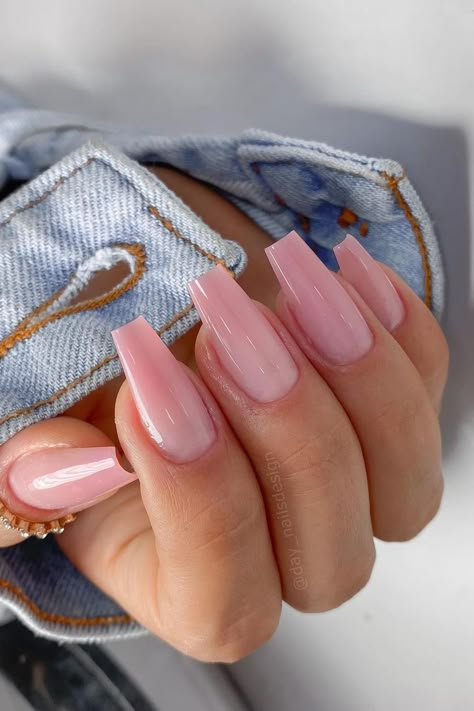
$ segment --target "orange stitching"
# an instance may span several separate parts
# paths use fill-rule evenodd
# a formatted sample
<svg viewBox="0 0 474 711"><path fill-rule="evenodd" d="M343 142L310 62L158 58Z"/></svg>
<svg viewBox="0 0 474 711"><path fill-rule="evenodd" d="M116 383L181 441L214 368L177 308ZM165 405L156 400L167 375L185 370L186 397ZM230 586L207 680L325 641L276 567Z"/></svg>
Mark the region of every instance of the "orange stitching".
<svg viewBox="0 0 474 711"><path fill-rule="evenodd" d="M181 318L191 311L194 305L193 303L192 303L185 307L166 323L162 328L158 330L158 334L161 335L172 326Z"/></svg>
<svg viewBox="0 0 474 711"><path fill-rule="evenodd" d="M223 259L217 257L211 253L206 251L198 245L194 243L188 238L183 235L171 222L162 216L158 209L154 206L150 205L148 208L148 212L160 222L165 228L179 239L192 246L201 256L205 256L212 262L223 266L228 269Z"/></svg>
<svg viewBox="0 0 474 711"><path fill-rule="evenodd" d="M74 387L79 384L102 366L119 357L115 353L106 357L83 374L72 381L65 386L61 388L48 398L37 402L32 405L22 409L14 411L0 419L0 425L17 416L29 413L41 406L50 404ZM161 336L166 330L172 326L181 318L191 311L193 304L190 304L179 312L158 331Z"/></svg>
<svg viewBox="0 0 474 711"><path fill-rule="evenodd" d="M354 212L350 210L346 207L341 207L341 213L337 221L340 227L344 229L348 228L351 225L358 221L358 216Z"/></svg>
<svg viewBox="0 0 474 711"><path fill-rule="evenodd" d="M309 218L305 215L299 212L298 217L303 231L308 232L309 232L310 228L310 223Z"/></svg>
<svg viewBox="0 0 474 711"><path fill-rule="evenodd" d="M0 425L1 425L13 418L20 415L27 414L40 406L50 404L62 395L81 382L103 365L104 365L119 356L113 355L105 357L105 358L87 371L85 373L58 390L51 396L46 399L39 401L31 406L21 409L12 412L0 419Z"/></svg>
<svg viewBox="0 0 474 711"><path fill-rule="evenodd" d="M146 268L146 255L145 248L140 244L125 244L119 243L112 246L124 248L136 258L136 267L134 273L120 285L111 290L108 294L93 298L78 304L65 307L30 325L33 318L45 311L67 287L62 288L23 319L21 323L4 339L0 343L0 358L4 357L8 351L18 343L29 338L46 325L65 316L101 307L115 300L135 286L143 274Z"/></svg>
<svg viewBox="0 0 474 711"><path fill-rule="evenodd" d="M95 159L90 157L87 161L73 169L69 174L62 176L53 184L49 190L45 191L42 195L23 206L18 208L5 219L4 221L0 222L0 228L10 223L15 216L36 206L46 199L71 177L92 163Z"/></svg>
<svg viewBox="0 0 474 711"><path fill-rule="evenodd" d="M366 222L362 222L360 225L359 230L361 237L366 237L368 234L369 230L369 226Z"/></svg>
<svg viewBox="0 0 474 711"><path fill-rule="evenodd" d="M0 579L0 587L8 590L21 600L39 619L49 622L55 622L61 624L68 624L72 626L88 626L103 625L117 623L125 623L134 622L133 618L126 614L88 618L84 617L80 618L74 618L43 611L31 600L26 595L19 587L13 585L8 581L4 579Z"/></svg>
<svg viewBox="0 0 474 711"><path fill-rule="evenodd" d="M424 284L425 290L425 303L430 309L432 296L432 277L429 263L427 250L419 223L411 211L409 206L401 193L399 186L400 180L404 178L404 175L397 177L392 176L382 171L380 173L385 179L397 202L403 211L415 235L422 259L422 263L425 274Z"/></svg>

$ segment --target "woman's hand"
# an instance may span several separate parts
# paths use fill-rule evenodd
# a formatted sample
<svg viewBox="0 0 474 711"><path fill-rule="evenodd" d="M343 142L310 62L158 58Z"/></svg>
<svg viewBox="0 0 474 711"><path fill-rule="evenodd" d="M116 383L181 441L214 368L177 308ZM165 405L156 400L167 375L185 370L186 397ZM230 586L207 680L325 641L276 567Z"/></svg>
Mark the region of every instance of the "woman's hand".
<svg viewBox="0 0 474 711"><path fill-rule="evenodd" d="M57 541L76 566L142 624L180 650L202 660L233 661L251 652L272 635L278 623L282 599L301 611L321 611L336 607L359 591L369 579L375 556L373 539L406 540L417 534L438 511L442 490L438 413L447 372L448 353L445 340L433 316L406 284L389 269L372 261L352 239L336 250L343 271L334 278L295 234L270 248L269 257L283 287L274 310L252 301L219 266L192 285L193 296L204 322L194 346L190 336L174 350L199 372L198 376L175 359L142 318L117 331L116 340L128 378L121 386L117 381L75 408L74 415L36 424L8 441L0 450L0 467L6 472L23 454L51 446L86 448L114 445L116 436L139 479L83 512ZM2 496L24 515L52 518L21 503L4 483Z"/></svg>

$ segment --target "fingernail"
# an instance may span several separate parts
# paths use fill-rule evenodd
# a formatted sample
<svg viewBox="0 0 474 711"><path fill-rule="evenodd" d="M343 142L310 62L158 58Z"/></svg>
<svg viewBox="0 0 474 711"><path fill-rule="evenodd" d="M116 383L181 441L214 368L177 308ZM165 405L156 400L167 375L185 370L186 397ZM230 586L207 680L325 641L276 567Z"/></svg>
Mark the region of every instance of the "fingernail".
<svg viewBox="0 0 474 711"><path fill-rule="evenodd" d="M144 426L155 443L175 462L189 462L204 454L215 440L216 432L209 413L198 391L182 365L178 362L171 352L151 326L142 316L113 331L112 335L138 411Z"/></svg>
<svg viewBox="0 0 474 711"><path fill-rule="evenodd" d="M289 307L299 325L313 345L324 359L336 365L345 365L357 361L370 350L373 342L372 333L359 310L347 292L334 276L296 232L293 231L265 250L281 286Z"/></svg>
<svg viewBox="0 0 474 711"><path fill-rule="evenodd" d="M194 303L204 323L213 334L213 344L220 361L236 383L249 397L260 402L271 402L281 398L292 388L298 377L298 369L293 359L281 339L267 319L231 276L219 265L187 285Z"/></svg>
<svg viewBox="0 0 474 711"><path fill-rule="evenodd" d="M68 447L50 447L24 455L14 462L8 471L8 483L11 490L20 501L32 507L48 510L61 509L71 509L88 504L98 497L115 490L136 479L136 475L123 469L117 459L115 447L72 448Z"/></svg>
<svg viewBox="0 0 474 711"><path fill-rule="evenodd" d="M403 321L405 313L403 304L395 288L387 275L379 265L353 236L348 234L344 240L333 249L335 253L341 273L346 280L351 283L387 330L392 331Z"/></svg>

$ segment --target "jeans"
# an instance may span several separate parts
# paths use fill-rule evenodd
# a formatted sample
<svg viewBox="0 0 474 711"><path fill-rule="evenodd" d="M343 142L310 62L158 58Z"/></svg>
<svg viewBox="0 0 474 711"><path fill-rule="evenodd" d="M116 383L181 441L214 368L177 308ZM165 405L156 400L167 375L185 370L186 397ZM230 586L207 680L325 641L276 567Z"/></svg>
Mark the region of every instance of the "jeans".
<svg viewBox="0 0 474 711"><path fill-rule="evenodd" d="M16 98L0 91L0 193L22 184L0 202L0 444L32 423L58 415L122 372L109 331L142 314L169 345L199 321L185 285L220 262L238 276L246 266L246 255L239 245L213 231L142 163L165 163L208 182L277 240L295 228L329 268L337 268L331 248L351 230L373 256L396 270L439 318L444 302L443 268L431 221L403 168L395 161L354 155L316 142L284 137L253 128L236 137L188 136L170 139L105 125L93 126L85 119L21 106ZM44 541L30 540L0 552L0 601L10 607L30 628L43 635L63 640L96 641L144 633L140 626L73 568L51 537ZM129 265L130 274L108 293L88 302L70 305L97 271L108 269L122 261Z"/></svg>

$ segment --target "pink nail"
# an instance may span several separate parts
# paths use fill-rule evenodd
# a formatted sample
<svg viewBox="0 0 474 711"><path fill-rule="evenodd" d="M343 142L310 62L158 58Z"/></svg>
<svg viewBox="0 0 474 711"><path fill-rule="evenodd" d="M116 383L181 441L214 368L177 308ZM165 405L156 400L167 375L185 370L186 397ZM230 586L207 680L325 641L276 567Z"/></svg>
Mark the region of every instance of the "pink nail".
<svg viewBox="0 0 474 711"><path fill-rule="evenodd" d="M142 421L150 436L169 458L177 462L189 462L204 454L215 440L216 432L209 413L200 395L185 369L177 360L148 322L142 316L112 332L116 347Z"/></svg>
<svg viewBox="0 0 474 711"><path fill-rule="evenodd" d="M340 267L341 273L346 280L351 283L372 310L379 320L389 331L393 331L404 319L405 311L402 301L389 278L383 270L358 241L352 236L348 234L344 240L333 249Z"/></svg>
<svg viewBox="0 0 474 711"><path fill-rule="evenodd" d="M281 286L289 307L303 331L324 359L337 365L349 364L359 359L369 351L373 342L372 334L362 315L347 292L304 241L293 231L265 250Z"/></svg>
<svg viewBox="0 0 474 711"><path fill-rule="evenodd" d="M115 490L136 479L136 475L125 470L119 464L114 447L69 448L65 447L50 447L23 456L14 462L8 473L8 483L15 496L23 503L33 507L47 510L62 509L71 510L79 506L85 506L98 497Z"/></svg>
<svg viewBox="0 0 474 711"><path fill-rule="evenodd" d="M251 398L260 402L271 402L281 398L292 388L298 377L298 369L286 347L267 319L231 276L219 265L188 285L194 303L203 321L212 333L216 352L223 366L229 373L239 387Z"/></svg>

